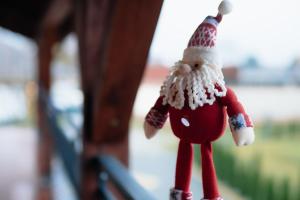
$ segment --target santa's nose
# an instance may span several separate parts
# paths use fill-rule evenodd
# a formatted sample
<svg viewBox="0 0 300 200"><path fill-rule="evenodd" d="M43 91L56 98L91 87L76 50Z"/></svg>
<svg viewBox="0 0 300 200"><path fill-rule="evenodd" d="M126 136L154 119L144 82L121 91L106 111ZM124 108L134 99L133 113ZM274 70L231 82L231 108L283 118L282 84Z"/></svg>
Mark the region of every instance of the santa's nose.
<svg viewBox="0 0 300 200"><path fill-rule="evenodd" d="M189 73L190 73L191 69L191 67L187 64L183 64L179 66L178 71L181 75L185 75Z"/></svg>

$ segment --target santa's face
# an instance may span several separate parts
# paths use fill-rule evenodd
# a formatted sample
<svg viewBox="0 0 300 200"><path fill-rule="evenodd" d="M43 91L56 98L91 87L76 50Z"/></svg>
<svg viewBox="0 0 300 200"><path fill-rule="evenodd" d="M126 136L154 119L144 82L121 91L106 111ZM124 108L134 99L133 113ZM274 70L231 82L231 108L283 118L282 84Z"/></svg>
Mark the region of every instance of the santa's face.
<svg viewBox="0 0 300 200"><path fill-rule="evenodd" d="M200 57L190 57L184 56L182 60L182 62L190 65L193 66L198 65L196 66L201 66L204 62L204 60Z"/></svg>
<svg viewBox="0 0 300 200"><path fill-rule="evenodd" d="M192 60L184 60L180 61L180 63L177 68L176 70L177 70L176 74L184 76L188 74L192 71L200 70L204 63L205 62L201 59L196 59Z"/></svg>
<svg viewBox="0 0 300 200"><path fill-rule="evenodd" d="M217 96L225 96L226 92L225 84L223 79L223 75L221 71L218 67L203 60L198 59L196 60L185 60L177 62L166 79L161 89L161 96L164 96L164 103L167 103L176 108L180 109L186 104L185 97L188 96L188 104L191 109L195 109L199 106L203 106L205 103L209 104L213 104Z"/></svg>

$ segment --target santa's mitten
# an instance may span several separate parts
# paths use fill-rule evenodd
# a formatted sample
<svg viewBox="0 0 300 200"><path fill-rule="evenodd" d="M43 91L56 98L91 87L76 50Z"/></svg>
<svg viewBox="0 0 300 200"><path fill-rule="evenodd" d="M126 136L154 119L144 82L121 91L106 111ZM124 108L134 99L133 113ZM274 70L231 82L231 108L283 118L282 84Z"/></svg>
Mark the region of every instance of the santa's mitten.
<svg viewBox="0 0 300 200"><path fill-rule="evenodd" d="M252 144L254 142L255 138L253 127L253 125L250 118L245 114L240 113L238 114L230 117L229 120L230 127L233 137L234 140L237 146L240 146Z"/></svg>
<svg viewBox="0 0 300 200"><path fill-rule="evenodd" d="M170 188L170 195L169 200L192 200L192 192L184 192L184 191L172 188L171 190Z"/></svg>
<svg viewBox="0 0 300 200"><path fill-rule="evenodd" d="M157 132L158 130L162 128L168 117L168 113L162 113L154 108L152 108L148 113L146 116L144 124L144 130L145 134L148 139L152 138Z"/></svg>

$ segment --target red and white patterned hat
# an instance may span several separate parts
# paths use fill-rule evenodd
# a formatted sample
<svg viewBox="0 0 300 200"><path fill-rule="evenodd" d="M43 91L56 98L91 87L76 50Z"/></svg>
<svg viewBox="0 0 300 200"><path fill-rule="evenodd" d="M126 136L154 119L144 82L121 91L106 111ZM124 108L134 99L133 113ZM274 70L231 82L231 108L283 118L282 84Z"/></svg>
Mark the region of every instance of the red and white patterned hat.
<svg viewBox="0 0 300 200"><path fill-rule="evenodd" d="M223 0L220 4L218 8L218 13L216 17L211 16L207 16L204 21L200 24L190 39L188 43L188 47L185 49L184 54L184 58L183 60L193 61L200 58L208 61L209 62L215 62L216 56L216 50L215 52L217 33L217 27L220 22L221 22L223 15L230 13L232 9L232 7L231 3L227 0Z"/></svg>

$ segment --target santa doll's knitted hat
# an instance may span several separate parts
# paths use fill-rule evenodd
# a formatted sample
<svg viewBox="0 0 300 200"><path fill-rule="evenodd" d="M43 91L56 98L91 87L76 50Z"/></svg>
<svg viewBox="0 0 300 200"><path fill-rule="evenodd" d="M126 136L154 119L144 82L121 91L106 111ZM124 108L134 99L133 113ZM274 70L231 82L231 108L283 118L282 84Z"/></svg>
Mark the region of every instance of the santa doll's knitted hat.
<svg viewBox="0 0 300 200"><path fill-rule="evenodd" d="M216 46L217 28L218 24L221 22L223 15L230 13L232 9L232 5L228 0L223 0L220 4L218 8L218 13L216 17L211 16L207 16L204 21L200 24L192 36L189 41L188 46L184 51L183 61L196 61L200 59L210 63L215 64L219 67L219 61L216 50Z"/></svg>

